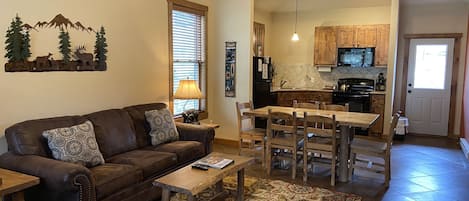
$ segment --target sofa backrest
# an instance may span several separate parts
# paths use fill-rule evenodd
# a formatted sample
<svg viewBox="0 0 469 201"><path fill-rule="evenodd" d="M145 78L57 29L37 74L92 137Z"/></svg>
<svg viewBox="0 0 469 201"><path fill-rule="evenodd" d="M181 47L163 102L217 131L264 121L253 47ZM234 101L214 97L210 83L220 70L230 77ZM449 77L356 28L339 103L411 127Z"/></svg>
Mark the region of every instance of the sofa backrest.
<svg viewBox="0 0 469 201"><path fill-rule="evenodd" d="M154 110L165 108L167 107L167 105L163 103L149 103L151 104L146 104L136 105L123 108L128 112L128 114L131 116L135 130L137 141L138 146L139 148L151 145L151 138L149 135L149 133L151 129L149 124L146 120L145 115L145 111Z"/></svg>
<svg viewBox="0 0 469 201"><path fill-rule="evenodd" d="M50 157L51 153L47 143L47 139L42 136L43 131L57 128L68 127L79 124L83 123L87 120L80 116L64 116L62 117L58 117L42 119L24 121L16 124L6 129L5 133L8 146L8 149L12 151L16 154L23 155L37 155L46 157Z"/></svg>
<svg viewBox="0 0 469 201"><path fill-rule="evenodd" d="M129 115L125 110L119 109L110 109L96 112L83 116L93 122L97 143L98 141L99 148L105 159L117 154L136 149L137 147L135 132L133 126L132 121Z"/></svg>

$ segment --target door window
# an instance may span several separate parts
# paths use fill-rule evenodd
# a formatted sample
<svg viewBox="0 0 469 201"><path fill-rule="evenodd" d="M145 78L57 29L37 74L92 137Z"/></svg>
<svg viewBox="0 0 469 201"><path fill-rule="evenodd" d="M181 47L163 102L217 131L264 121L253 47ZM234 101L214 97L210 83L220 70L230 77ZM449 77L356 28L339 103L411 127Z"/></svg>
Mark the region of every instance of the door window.
<svg viewBox="0 0 469 201"><path fill-rule="evenodd" d="M445 44L437 45L417 45L416 48L415 62L414 81L414 88L419 89L432 89L441 90L445 89L445 84L447 57L448 46Z"/></svg>

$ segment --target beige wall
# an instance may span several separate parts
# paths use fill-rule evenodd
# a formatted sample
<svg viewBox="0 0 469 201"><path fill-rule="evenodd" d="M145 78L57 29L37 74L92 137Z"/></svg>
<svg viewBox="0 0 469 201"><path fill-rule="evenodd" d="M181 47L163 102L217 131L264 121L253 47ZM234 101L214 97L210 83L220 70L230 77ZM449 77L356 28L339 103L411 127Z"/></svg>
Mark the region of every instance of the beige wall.
<svg viewBox="0 0 469 201"><path fill-rule="evenodd" d="M108 70L104 72L82 72L6 73L0 69L0 92L2 99L0 106L0 127L1 133L0 152L6 151L6 145L3 134L3 130L14 123L35 118L42 118L63 115L83 114L109 108L119 108L127 105L168 100L168 62L167 5L166 0L153 1L149 0L141 0L137 3L129 1L114 1L110 0L94 1L90 0L76 1L49 0L46 4L42 1L32 1L20 0L14 1L0 0L0 31L3 36L13 17L17 14L21 17L23 21L34 25L38 21L50 21L56 14L61 13L73 21L79 21L86 25L95 28L103 25L107 31L108 51ZM49 51L53 53L55 58L62 58L56 53L58 44L58 30L43 31L41 28L37 33L33 30L31 42L33 55L46 55ZM74 46L84 44L88 47L88 51L92 51L94 44L94 34L87 35L71 33L71 40ZM2 67L6 60L3 56L5 52L3 46L4 37L2 37L2 47L0 51L0 63Z"/></svg>
<svg viewBox="0 0 469 201"><path fill-rule="evenodd" d="M220 138L234 140L238 140L237 124L235 102L238 101L247 101L250 99L251 89L250 71L251 61L251 44L253 20L253 11L254 7L253 0L217 0L213 2L212 15L217 17L212 17L213 23L209 37L211 41L209 45L209 78L208 82L209 104L209 118L222 126L216 130L216 138ZM236 86L236 97L224 97L225 51L225 41L237 41Z"/></svg>
<svg viewBox="0 0 469 201"><path fill-rule="evenodd" d="M254 21L265 25L265 30L264 49L264 56L271 56L271 37L272 21L272 17L271 13L264 11L259 10L255 10L254 13Z"/></svg>
<svg viewBox="0 0 469 201"><path fill-rule="evenodd" d="M271 43L272 50L271 50L274 63L296 64L313 64L314 55L314 31L316 26L352 25L357 24L386 24L390 23L390 7L371 7L367 8L357 8L335 9L322 10L304 11L298 13L298 25L297 29L300 39L298 42L292 42L291 37L294 31L295 17L295 12L285 13L274 13L272 20L272 38L275 38L275 42Z"/></svg>
<svg viewBox="0 0 469 201"><path fill-rule="evenodd" d="M456 99L456 114L449 114L454 116L454 135L458 135L459 133L461 110L463 84L464 78L466 41L468 18L468 6L464 3L455 3L457 4L425 5L401 5L399 36L399 43L397 63L396 90L395 108L398 109L401 102L401 96L400 96L403 76L408 76L402 74L402 68L404 56L404 45L403 34L436 33L463 33L463 36L461 40L461 47L459 71L457 79L458 81Z"/></svg>

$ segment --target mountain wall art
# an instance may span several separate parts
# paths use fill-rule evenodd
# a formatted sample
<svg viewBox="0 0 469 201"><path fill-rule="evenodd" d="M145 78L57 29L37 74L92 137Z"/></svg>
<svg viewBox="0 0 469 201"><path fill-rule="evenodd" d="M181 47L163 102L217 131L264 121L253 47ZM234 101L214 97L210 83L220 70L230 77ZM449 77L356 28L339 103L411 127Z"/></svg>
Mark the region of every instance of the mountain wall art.
<svg viewBox="0 0 469 201"><path fill-rule="evenodd" d="M106 59L107 61L107 44L105 34L105 30L102 25L98 30L84 25L80 21L73 22L61 14L57 14L51 21L39 21L33 26L27 23L23 23L21 19L18 15L13 19L6 33L5 48L6 52L5 57L9 60L5 65L5 72L35 72L58 71L105 71L107 68ZM57 29L58 33L57 42L59 51L62 58L58 60L53 58L51 53L46 52L41 56L31 59L30 42L30 31L39 31L42 29ZM68 31L72 29L85 32L91 34L95 34L96 38L93 52L87 52L85 45L80 45L72 48L70 35Z"/></svg>

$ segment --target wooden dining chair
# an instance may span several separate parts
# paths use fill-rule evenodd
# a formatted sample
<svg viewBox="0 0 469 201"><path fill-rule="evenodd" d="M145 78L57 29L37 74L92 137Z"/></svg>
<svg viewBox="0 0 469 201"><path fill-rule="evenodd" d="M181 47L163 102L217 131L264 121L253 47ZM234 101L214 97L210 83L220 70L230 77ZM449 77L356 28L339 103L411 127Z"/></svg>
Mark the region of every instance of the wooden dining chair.
<svg viewBox="0 0 469 201"><path fill-rule="evenodd" d="M270 108L268 111L267 130L267 152L266 163L268 176L271 174L272 163L272 159L275 158L282 160L290 160L292 165L291 167L292 173L292 179L295 179L296 175L297 163L297 158L298 144L302 139L302 135L298 135L297 130L297 122L296 112L289 113L281 112L272 112ZM275 156L272 150L279 149L283 151L287 150L287 154L278 153Z"/></svg>
<svg viewBox="0 0 469 201"><path fill-rule="evenodd" d="M392 142L394 135L394 128L396 127L399 117L399 113L395 113L392 118L390 128L387 134L383 134L382 137L355 136L351 143L350 148L350 168L348 174L350 180L351 180L354 169L358 169L384 174L385 178L385 187L389 186L389 182L391 174L391 150ZM358 153L361 156L366 156L377 157L383 159L384 163L380 163L363 160L357 158Z"/></svg>
<svg viewBox="0 0 469 201"><path fill-rule="evenodd" d="M339 111L343 111L348 112L349 110L349 104L347 103L345 103L345 105L332 104L328 104L324 102L322 102L321 105L321 109L326 110Z"/></svg>
<svg viewBox="0 0 469 201"><path fill-rule="evenodd" d="M260 159L264 167L265 165L265 142L266 130L259 128L255 128L255 117L251 116L244 115L243 112L253 110L253 105L251 101L242 103L236 102L237 114L238 123L239 143L239 155L246 155L253 156L260 155Z"/></svg>
<svg viewBox="0 0 469 201"><path fill-rule="evenodd" d="M316 109L320 109L320 103L318 102L313 102L315 103L309 102L294 102L293 105L294 108L299 108Z"/></svg>
<svg viewBox="0 0 469 201"><path fill-rule="evenodd" d="M308 161L310 161L312 168L315 163L322 164L326 164L330 165L331 169L331 176L330 185L335 187L336 166L338 157L337 156L339 142L336 136L336 129L331 129L336 127L335 115L330 116L311 115L306 112L304 114L304 130L303 135L304 139L303 156L303 181L306 182L307 180L308 165ZM323 160L324 158L319 159L315 158L315 154L323 155L330 155L330 161ZM307 136L311 133L317 134L311 137ZM311 160L308 160L308 156L311 156Z"/></svg>

